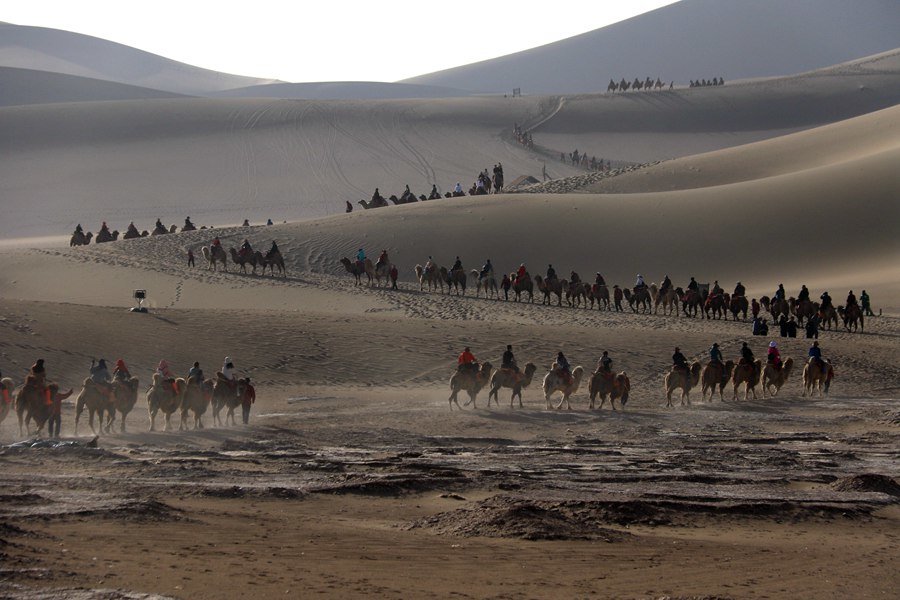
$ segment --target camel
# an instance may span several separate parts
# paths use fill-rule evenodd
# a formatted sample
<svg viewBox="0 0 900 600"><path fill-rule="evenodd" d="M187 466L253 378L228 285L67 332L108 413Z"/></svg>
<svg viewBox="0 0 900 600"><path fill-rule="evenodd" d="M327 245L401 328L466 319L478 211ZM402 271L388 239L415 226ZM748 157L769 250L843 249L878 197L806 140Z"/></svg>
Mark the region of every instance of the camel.
<svg viewBox="0 0 900 600"><path fill-rule="evenodd" d="M845 309L842 307L838 307L838 313L843 321L844 325L848 332L855 331L864 332L864 317L861 308L857 305L851 305Z"/></svg>
<svg viewBox="0 0 900 600"><path fill-rule="evenodd" d="M236 426L236 420L234 414L235 409L240 406L243 398L247 390L246 379L237 379L232 387L223 377L220 372L217 375L213 388L212 400L214 421L216 425L227 425L230 418L232 424ZM224 421L220 416L220 412L224 408L228 408Z"/></svg>
<svg viewBox="0 0 900 600"><path fill-rule="evenodd" d="M793 358L789 357L784 360L780 369L776 369L772 363L767 363L763 371L762 382L763 397L765 398L767 391L773 398L787 381L792 370L794 362ZM774 387L774 391L769 389Z"/></svg>
<svg viewBox="0 0 900 600"><path fill-rule="evenodd" d="M194 377L187 380L181 407L181 424L178 430L186 430L189 413L193 413L194 421L194 429L203 429L202 417L211 403L213 393L214 383L212 379L207 379L198 383Z"/></svg>
<svg viewBox="0 0 900 600"><path fill-rule="evenodd" d="M444 286L444 282L440 275L440 269L436 264L432 264L432 268L428 269L417 264L415 267L416 276L420 284L420 291L424 290L424 287L427 283L429 291L437 291L439 286L441 291L443 294Z"/></svg>
<svg viewBox="0 0 900 600"><path fill-rule="evenodd" d="M448 272L446 268L440 267L439 271L441 279L447 284L447 293L450 294L451 288L456 290L457 295L460 295L460 289L462 295L465 295L467 277L463 269Z"/></svg>
<svg viewBox="0 0 900 600"><path fill-rule="evenodd" d="M769 311L770 310L771 302L769 297L764 295L760 297L759 302L762 307L765 311Z"/></svg>
<svg viewBox="0 0 900 600"><path fill-rule="evenodd" d="M831 383L834 377L834 371L832 363L828 360L823 360L819 365L814 358L810 358L809 362L805 366L803 372L803 377L804 389L803 396L812 396L815 390L819 391L820 398L829 393Z"/></svg>
<svg viewBox="0 0 900 600"><path fill-rule="evenodd" d="M558 368L558 365L554 362L548 374L544 377L542 386L543 388L547 410L552 407L550 399L554 393L559 392L563 395L560 401L554 409L560 409L564 401L568 410L572 409L568 398L577 391L583 377L584 369L580 366L575 367L571 375L565 377Z"/></svg>
<svg viewBox="0 0 900 600"><path fill-rule="evenodd" d="M142 234L135 229L128 229L123 236L124 240L134 239L142 237Z"/></svg>
<svg viewBox="0 0 900 600"><path fill-rule="evenodd" d="M492 294L499 301L499 291L496 278L493 271L488 272L482 278L480 271L474 269L470 271L470 275L475 282L476 288L476 298L478 298L481 291L483 288L486 298L490 298Z"/></svg>
<svg viewBox="0 0 900 600"><path fill-rule="evenodd" d="M158 373L154 373L152 386L147 390L146 394L150 419L150 431L155 431L155 419L158 412L162 411L165 418L164 431L171 431L171 415L180 408L185 386L185 380L181 378L174 379L174 383L170 380L166 380Z"/></svg>
<svg viewBox="0 0 900 600"><path fill-rule="evenodd" d="M454 402L458 408L463 409L458 403L457 396L460 391L466 391L470 398L473 409L477 407L475 402L477 394L489 383L492 369L492 365L488 362L484 362L480 366L476 365L477 369L469 368L461 370L457 369L450 378L450 382L451 394L448 400L452 411Z"/></svg>
<svg viewBox="0 0 900 600"><path fill-rule="evenodd" d="M703 298L699 291L690 289L685 292L681 292L681 288L677 288L676 291L681 299L682 303L682 311L685 316L697 317L703 306Z"/></svg>
<svg viewBox="0 0 900 600"><path fill-rule="evenodd" d="M234 247L229 248L229 253L234 264L240 266L241 272L246 274L247 272L246 265L251 265L253 274L256 274L257 262L257 255L261 256L261 252L255 252L251 251L244 254L239 253Z"/></svg>
<svg viewBox="0 0 900 600"><path fill-rule="evenodd" d="M2 423L9 414L13 402L14 386L14 381L10 378L6 377L1 379L0 380L0 423Z"/></svg>
<svg viewBox="0 0 900 600"><path fill-rule="evenodd" d="M553 279L544 279L539 275L535 275L534 280L535 284L539 291L543 293L544 297L541 304L551 305L551 294L556 295L558 300L558 306L562 306L563 281L555 278Z"/></svg>
<svg viewBox="0 0 900 600"><path fill-rule="evenodd" d="M649 313L652 307L652 303L650 293L648 287L636 288L633 290L626 288L623 291L625 298L631 307L636 314L639 305L642 313Z"/></svg>
<svg viewBox="0 0 900 600"><path fill-rule="evenodd" d="M111 232L101 229L95 239L95 244L105 243L114 241L118 241L117 240L119 236L119 231L115 230Z"/></svg>
<svg viewBox="0 0 900 600"><path fill-rule="evenodd" d="M791 297L789 300L790 311L797 319L798 325L802 326L805 320L807 320L816 314L819 308L817 304L809 300L798 301Z"/></svg>
<svg viewBox="0 0 900 600"><path fill-rule="evenodd" d="M594 408L595 399L599 394L600 402L598 409L602 409L607 397L609 397L611 408L615 410L615 400L619 399L621 408L623 409L628 400L630 389L630 380L624 371L614 375L611 371L607 372L599 368L593 373L589 383L590 405L590 409Z"/></svg>
<svg viewBox="0 0 900 600"><path fill-rule="evenodd" d="M770 313L772 314L773 322L776 322L781 314L790 316L790 306L787 300L776 298L771 301L769 308Z"/></svg>
<svg viewBox="0 0 900 600"><path fill-rule="evenodd" d="M389 206L386 200L382 199L380 202L375 200L368 202L364 200L360 200L358 203L366 210L371 209L385 207Z"/></svg>
<svg viewBox="0 0 900 600"><path fill-rule="evenodd" d="M717 387L720 394L720 400L724 402L724 388L728 381L731 377L735 366L733 360L729 360L724 363L717 361L710 361L703 369L701 376L701 399L705 401L707 390L710 393L709 400L711 402Z"/></svg>
<svg viewBox="0 0 900 600"><path fill-rule="evenodd" d="M195 231L197 230L196 226L193 223L189 222L187 223L181 227L181 232Z"/></svg>
<svg viewBox="0 0 900 600"><path fill-rule="evenodd" d="M70 247L78 246L83 245L89 245L90 242L93 236L92 232L82 233L75 232L72 236L70 240Z"/></svg>
<svg viewBox="0 0 900 600"><path fill-rule="evenodd" d="M286 278L287 277L284 259L280 251L276 249L274 252L270 251L265 254L263 264L262 262L263 275L265 275L266 266L270 269L273 277L275 276L275 267L277 267L280 275ZM262 254L257 251L257 255Z"/></svg>
<svg viewBox="0 0 900 600"><path fill-rule="evenodd" d="M208 269L217 270L217 262L221 263L225 272L227 272L227 255L224 249L220 246L213 246L211 251L209 246L202 246L202 253L208 264Z"/></svg>
<svg viewBox="0 0 900 600"><path fill-rule="evenodd" d="M732 296L729 305L729 309L731 312L734 320L736 321L740 312L742 315L742 320L746 321L749 308L749 304L745 296Z"/></svg>
<svg viewBox="0 0 900 600"><path fill-rule="evenodd" d="M664 291L658 292L652 295L654 306L654 314L658 314L659 305L663 305L663 315L677 315L678 311L678 296L673 288L670 286ZM655 288L655 284L651 286L651 291Z"/></svg>
<svg viewBox="0 0 900 600"><path fill-rule="evenodd" d="M386 286L390 284L390 279L389 275L391 266L388 262L383 263L377 267L369 258L365 258L364 264L366 273L369 278L369 285L371 286L374 280L375 285L379 287L381 286L381 280L384 279Z"/></svg>
<svg viewBox="0 0 900 600"><path fill-rule="evenodd" d="M664 386L666 391L667 407L673 407L671 396L675 389L681 389L681 405L685 404L690 405L689 393L692 388L697 386L699 382L701 369L701 364L697 361L693 361L689 366L688 372L674 367L666 374L664 380Z"/></svg>
<svg viewBox="0 0 900 600"><path fill-rule="evenodd" d="M365 265L359 265L358 262L352 261L346 257L340 258L340 263L344 266L347 271L354 276L357 285L361 285L361 277L364 273L368 278L368 284L372 285L372 275L366 270Z"/></svg>
<svg viewBox="0 0 900 600"><path fill-rule="evenodd" d="M515 295L515 302L521 302L521 295L525 292L527 292L529 296L529 302L533 303L534 299L534 293L533 295L534 286L529 274L526 272L520 280L515 273L511 273L508 278L511 282L511 287Z"/></svg>
<svg viewBox="0 0 900 600"><path fill-rule="evenodd" d="M833 306L829 306L826 308L819 308L819 315L821 322L820 326L831 331L832 327L832 324L835 329L838 327L838 320L839 316L837 311Z"/></svg>
<svg viewBox="0 0 900 600"><path fill-rule="evenodd" d="M525 365L524 372L516 372L508 368L502 368L497 370L490 379L489 408L492 396L499 406L498 392L502 388L509 388L513 390L510 401L510 408L513 408L513 402L517 396L519 399L519 407L523 408L522 399L522 390L528 387L531 383L537 368L534 363L530 362Z"/></svg>
<svg viewBox="0 0 900 600"><path fill-rule="evenodd" d="M579 282L577 283L570 283L564 286L567 304L574 308L580 307L582 300L587 307L587 299L589 287L585 284Z"/></svg>
<svg viewBox="0 0 900 600"><path fill-rule="evenodd" d="M39 436L51 415L53 404L61 401L71 396L73 389L66 392L60 392L58 383L49 383L44 390L32 381L30 375L25 384L18 389L15 399L15 407L18 418L20 435L24 435L29 432L29 421L34 420L36 427L36 432Z"/></svg>
<svg viewBox="0 0 900 600"><path fill-rule="evenodd" d="M727 294L717 294L713 295L709 295L703 305L703 311L704 315L707 320L724 318L727 321L728 307L730 300L727 296Z"/></svg>
<svg viewBox="0 0 900 600"><path fill-rule="evenodd" d="M87 406L89 414L89 423L92 433L99 434L94 425L95 414L97 416L100 433L109 433L112 420L114 419L115 407L111 387L102 387L98 385L90 378L86 378L83 383L83 387L76 399L75 433L77 437L81 414ZM104 413L107 415L104 423Z"/></svg>
<svg viewBox="0 0 900 600"><path fill-rule="evenodd" d="M126 380L113 380L113 390L114 410L111 414L111 418L109 425L111 429L115 422L116 412L121 414L120 432L126 432L126 418L137 403L139 387L139 379L136 377L131 377Z"/></svg>
<svg viewBox="0 0 900 600"><path fill-rule="evenodd" d="M611 79L608 85L607 92L616 92L618 88L618 84L613 80Z"/></svg>
<svg viewBox="0 0 900 600"><path fill-rule="evenodd" d="M610 310L610 297L609 288L605 285L593 284L590 289L590 293L588 297L592 310L596 301L598 311L601 307L601 303L606 310Z"/></svg>
<svg viewBox="0 0 900 600"><path fill-rule="evenodd" d="M762 364L760 359L757 359L751 364L740 362L736 365L732 375L733 395L733 401L737 400L739 386L745 384L745 400L749 400L749 395L752 393L754 399L758 399L755 388L759 384L762 371Z"/></svg>

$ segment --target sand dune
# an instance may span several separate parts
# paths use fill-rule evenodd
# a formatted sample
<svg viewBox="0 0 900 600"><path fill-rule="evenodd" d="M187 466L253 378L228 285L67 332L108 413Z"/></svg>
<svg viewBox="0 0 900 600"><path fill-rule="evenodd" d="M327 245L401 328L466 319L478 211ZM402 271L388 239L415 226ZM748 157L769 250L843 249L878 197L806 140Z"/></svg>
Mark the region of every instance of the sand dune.
<svg viewBox="0 0 900 600"><path fill-rule="evenodd" d="M900 14L891 0L868 0L850 3L839 0L796 0L788 3L778 0L685 0L607 27L522 52L407 79L406 83L448 86L482 92L508 92L518 86L526 93L585 93L605 90L609 80L651 77L686 85L689 80L722 76L727 80L788 74L815 69L896 48Z"/></svg>
<svg viewBox="0 0 900 600"><path fill-rule="evenodd" d="M233 98L272 98L325 100L329 99L340 100L368 100L465 97L472 94L467 91L445 87L381 82L310 82L306 83L276 83L225 90L211 94L212 97Z"/></svg>
<svg viewBox="0 0 900 600"><path fill-rule="evenodd" d="M273 82L269 80L222 73L188 65L124 45L83 34L47 28L0 23L0 66L46 71L104 80L181 94L195 95L232 88Z"/></svg>
<svg viewBox="0 0 900 600"><path fill-rule="evenodd" d="M175 98L179 94L84 77L26 69L0 67L0 106L93 101L102 101L156 98Z"/></svg>

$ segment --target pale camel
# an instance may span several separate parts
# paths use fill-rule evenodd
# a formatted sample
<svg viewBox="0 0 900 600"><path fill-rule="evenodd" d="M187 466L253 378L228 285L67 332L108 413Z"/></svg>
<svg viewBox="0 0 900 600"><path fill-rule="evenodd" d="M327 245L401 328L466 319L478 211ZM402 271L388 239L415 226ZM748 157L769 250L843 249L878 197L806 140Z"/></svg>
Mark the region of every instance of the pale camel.
<svg viewBox="0 0 900 600"><path fill-rule="evenodd" d="M380 287L383 278L386 286L390 285L390 279L389 275L390 271L390 265L387 261L376 267L376 265L367 257L364 262L365 270L369 278L369 285L371 286L374 280L376 286Z"/></svg>
<svg viewBox="0 0 900 600"><path fill-rule="evenodd" d="M732 376L733 394L733 400L737 400L739 385L745 385L745 400L749 400L749 395L752 393L754 399L758 399L755 387L759 385L762 372L762 364L760 359L757 359L751 364L740 362L736 365Z"/></svg>
<svg viewBox="0 0 900 600"><path fill-rule="evenodd" d="M73 393L71 389L67 392L60 392L58 383L49 383L45 387L33 381L30 375L25 384L18 389L15 400L15 406L18 418L20 435L24 435L29 432L29 422L34 419L36 427L36 434L39 435L51 416L53 404L68 398Z"/></svg>
<svg viewBox="0 0 900 600"><path fill-rule="evenodd" d="M112 397L112 386L103 386L97 384L89 377L84 380L82 389L76 399L75 435L77 436L81 415L86 407L89 413L89 423L92 433L99 434L94 425L94 419L96 414L100 433L109 433L111 423L114 417L115 411L114 401Z"/></svg>
<svg viewBox="0 0 900 600"><path fill-rule="evenodd" d="M832 363L828 360L824 360L819 365L814 358L810 358L809 362L805 365L803 373L804 392L803 396L812 396L815 390L819 391L820 398L829 392L830 385L834 377L834 371Z"/></svg>
<svg viewBox="0 0 900 600"><path fill-rule="evenodd" d="M480 271L472 268L470 275L475 283L476 289L476 299L480 294L483 288L486 298L490 298L491 294L499 301L499 294L497 281L492 270L487 273L482 277Z"/></svg>
<svg viewBox="0 0 900 600"><path fill-rule="evenodd" d="M0 379L0 423L2 423L11 411L14 399L14 390L15 388L13 380L8 377Z"/></svg>
<svg viewBox="0 0 900 600"><path fill-rule="evenodd" d="M136 377L131 377L126 380L117 379L113 381L113 405L114 409L110 416L109 428L111 429L115 421L116 413L121 414L120 431L124 433L126 430L126 418L137 403L139 388L139 379Z"/></svg>
<svg viewBox="0 0 900 600"><path fill-rule="evenodd" d="M789 357L784 360L780 369L776 369L772 363L767 363L763 371L762 384L763 396L765 399L767 391L773 398L787 381L792 370L794 362L793 358Z"/></svg>
<svg viewBox="0 0 900 600"><path fill-rule="evenodd" d="M690 400L689 396L690 390L698 385L700 377L701 365L699 361L693 361L689 366L688 372L674 367L665 375L664 382L664 386L667 400L666 407L673 407L671 396L675 389L681 389L681 405L690 405Z"/></svg>
<svg viewBox="0 0 900 600"><path fill-rule="evenodd" d="M221 263L223 265L223 269L227 272L227 255L224 249L220 246L213 246L211 251L209 246L204 245L202 248L202 253L208 264L208 269L217 270L217 263Z"/></svg>
<svg viewBox="0 0 900 600"><path fill-rule="evenodd" d="M427 284L429 291L437 291L438 286L443 294L444 286L444 282L440 275L440 269L436 264L432 263L432 266L428 269L418 264L415 267L416 277L420 284L420 291L423 291L426 284Z"/></svg>
<svg viewBox="0 0 900 600"><path fill-rule="evenodd" d="M562 306L562 298L563 288L562 281L556 278L550 279L544 279L539 275L535 275L534 280L535 284L539 291L543 293L544 297L541 304L551 305L551 294L556 295L558 300L558 306Z"/></svg>
<svg viewBox="0 0 900 600"><path fill-rule="evenodd" d="M83 233L79 233L75 232L72 236L70 240L70 245L71 247L83 245L89 245L93 235L91 232Z"/></svg>
<svg viewBox="0 0 900 600"><path fill-rule="evenodd" d="M473 404L473 409L478 407L475 402L478 393L489 383L492 370L492 365L488 362L484 362L480 366L475 365L476 368L457 369L450 378L451 395L448 399L451 411L455 402L457 408L463 409L458 403L457 396L460 391L466 391L471 400L465 405Z"/></svg>
<svg viewBox="0 0 900 600"><path fill-rule="evenodd" d="M234 414L235 409L240 406L244 395L247 392L246 379L236 379L233 383L229 383L220 372L217 372L213 389L212 404L214 421L216 425L228 426L229 417L233 425L237 425ZM223 408L228 408L224 421L220 416L220 413Z"/></svg>
<svg viewBox="0 0 900 600"><path fill-rule="evenodd" d="M678 315L678 297L673 287L669 286L664 292L658 292L652 294L654 305L654 314L658 314L659 305L663 305L663 315ZM655 284L650 286L652 291L655 287Z"/></svg>
<svg viewBox="0 0 900 600"><path fill-rule="evenodd" d="M171 428L171 415L180 408L185 385L184 378L165 379L158 373L154 373L152 386L147 390L146 394L150 419L150 431L155 431L155 420L157 413L161 411L165 418L164 430L168 432Z"/></svg>
<svg viewBox="0 0 900 600"><path fill-rule="evenodd" d="M728 381L731 377L735 366L733 360L729 360L724 363L717 361L710 361L703 369L701 377L701 399L706 401L706 392L709 391L709 400L711 402L717 387L720 394L720 400L724 402L724 388Z"/></svg>
<svg viewBox="0 0 900 600"><path fill-rule="evenodd" d="M612 410L615 410L615 400L619 399L622 410L627 403L630 391L630 380L625 372L621 372L616 374L598 368L593 374L589 383L590 405L590 409L594 408L595 399L599 394L600 402L598 409L601 409L608 396Z"/></svg>
<svg viewBox="0 0 900 600"><path fill-rule="evenodd" d="M530 362L525 365L524 372L517 372L509 368L500 368L493 374L490 380L489 408L492 396L499 406L498 392L502 388L509 388L513 390L510 401L510 407L513 408L514 401L518 396L520 409L523 407L522 400L522 390L528 387L532 381L537 368L534 363Z"/></svg>
<svg viewBox="0 0 900 600"><path fill-rule="evenodd" d="M187 420L188 422L189 413L193 413L194 421L194 429L203 429L202 417L208 408L212 400L214 384L213 380L209 379L199 382L194 378L189 378L186 383L181 408L181 421L180 430L188 429Z"/></svg>
<svg viewBox="0 0 900 600"><path fill-rule="evenodd" d="M543 388L547 410L552 407L550 399L553 394L557 392L561 393L562 397L560 401L555 407L555 409L560 409L565 401L567 410L572 409L569 400L571 395L578 391L585 370L580 366L575 367L570 376L566 374L562 373L555 362L548 373L543 380Z"/></svg>
<svg viewBox="0 0 900 600"><path fill-rule="evenodd" d="M458 294L465 295L466 285L467 279L465 271L461 269L452 271L447 271L445 267L440 267L439 273L441 277L447 284L447 293L450 294L451 288L455 289Z"/></svg>
<svg viewBox="0 0 900 600"><path fill-rule="evenodd" d="M365 265L360 265L346 257L342 257L340 262L350 274L354 276L357 285L361 285L361 277L364 273L368 278L368 284L371 285L372 281L372 275L366 271Z"/></svg>

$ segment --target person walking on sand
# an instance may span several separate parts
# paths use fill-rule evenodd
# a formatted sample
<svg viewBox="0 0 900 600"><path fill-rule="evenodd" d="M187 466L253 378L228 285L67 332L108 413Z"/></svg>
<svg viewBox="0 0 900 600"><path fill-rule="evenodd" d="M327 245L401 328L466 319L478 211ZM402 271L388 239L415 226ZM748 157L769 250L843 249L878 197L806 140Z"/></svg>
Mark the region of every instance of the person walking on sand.
<svg viewBox="0 0 900 600"><path fill-rule="evenodd" d="M389 273L392 284L391 290L398 290L397 284L397 280L399 275L396 265L392 265Z"/></svg>
<svg viewBox="0 0 900 600"><path fill-rule="evenodd" d="M862 290L860 297L861 307L864 312L864 316L875 316L871 309L870 298L866 290Z"/></svg>
<svg viewBox="0 0 900 600"><path fill-rule="evenodd" d="M241 399L242 415L243 424L247 425L249 422L249 418L251 406L255 403L256 395L254 386L252 385L249 376L245 380L245 391L244 395Z"/></svg>
<svg viewBox="0 0 900 600"><path fill-rule="evenodd" d="M188 261L187 263L189 267L194 267L195 265L195 258L192 249L188 248L187 255Z"/></svg>

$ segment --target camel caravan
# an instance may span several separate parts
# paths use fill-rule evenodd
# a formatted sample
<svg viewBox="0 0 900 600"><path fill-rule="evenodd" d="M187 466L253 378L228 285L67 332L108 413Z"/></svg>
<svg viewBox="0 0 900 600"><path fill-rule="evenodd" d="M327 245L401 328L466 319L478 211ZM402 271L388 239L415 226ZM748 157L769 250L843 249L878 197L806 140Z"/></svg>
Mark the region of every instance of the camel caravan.
<svg viewBox="0 0 900 600"><path fill-rule="evenodd" d="M231 360L227 358L222 370L213 378L205 378L197 362L185 378L171 375L166 361L161 361L149 387L144 391L150 422L150 431L156 431L157 416L162 419L164 432L172 430L172 415L179 415L179 430L204 429L203 416L210 410L216 425L237 425L235 412L240 406L244 425L248 423L250 407L255 401L255 390L248 377L242 378L234 377ZM127 432L126 419L138 403L140 391L139 379L130 375L122 359L118 360L111 376L103 359L97 364L92 363L90 376L83 380L81 389L75 398L74 435L78 436L83 414L87 409L89 430L96 436L115 431L115 420L119 417L118 431ZM58 383L47 380L43 360L38 360L20 386L16 387L10 377L0 378L0 424L14 410L17 415L20 435L42 435L44 427L50 437L58 438L60 434L62 402L73 395L74 389L64 391Z"/></svg>
<svg viewBox="0 0 900 600"><path fill-rule="evenodd" d="M404 191L398 196L393 194L386 198L380 193L379 188L376 188L370 200L359 200L358 204L365 210L386 207L392 205L399 205L445 198L486 195L502 193L504 185L503 165L499 163L494 165L492 173L486 168L477 174L467 193L460 182L456 183L453 190L446 192L442 195L438 190L436 184L432 184L431 192L427 195L423 194L416 195L407 184ZM353 206L349 201L345 201L345 212L349 213L353 211Z"/></svg>
<svg viewBox="0 0 900 600"><path fill-rule="evenodd" d="M84 233L81 223L77 225L71 237L70 242L70 247L85 245L89 245L92 239L98 244L119 240L120 234L119 230L110 231L106 222L104 220L96 237L91 231ZM157 219L154 229L148 232L147 230L139 231L133 221L129 224L125 232L121 237L125 240L151 236L165 235L178 232L178 227L174 224L167 228L162 224L161 220ZM187 217L181 231L194 231L198 228L190 221L190 217ZM206 229L205 225L199 229Z"/></svg>
<svg viewBox="0 0 900 600"><path fill-rule="evenodd" d="M627 92L628 90L637 91L645 91L662 90L667 88L671 91L674 87L674 80L667 85L658 77L654 80L648 77L643 80L636 78L631 82L623 78L618 83L614 79L610 79L607 89L607 93Z"/></svg>
<svg viewBox="0 0 900 600"><path fill-rule="evenodd" d="M274 278L277 269L279 275L286 278L287 276L284 258L276 242L272 241L270 249L265 253L254 249L248 240L244 239L239 249L232 247L226 252L218 237L215 237L211 243L201 247L201 252L207 263L207 270L217 271L220 265L224 272L228 272L228 260L230 255L231 259L243 274L248 274L247 267L251 267L252 275L257 275L257 268L261 268L261 274L265 276L267 269ZM192 251L189 255L189 265L192 265L193 254Z"/></svg>

